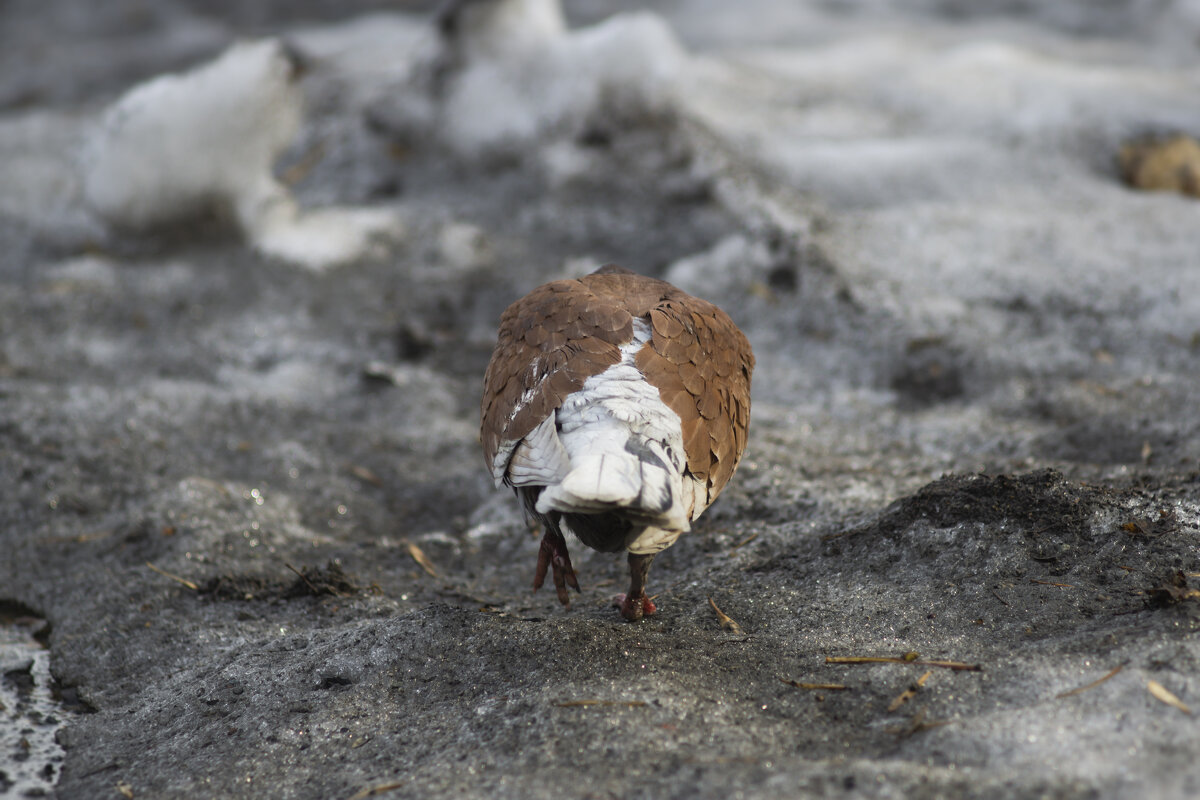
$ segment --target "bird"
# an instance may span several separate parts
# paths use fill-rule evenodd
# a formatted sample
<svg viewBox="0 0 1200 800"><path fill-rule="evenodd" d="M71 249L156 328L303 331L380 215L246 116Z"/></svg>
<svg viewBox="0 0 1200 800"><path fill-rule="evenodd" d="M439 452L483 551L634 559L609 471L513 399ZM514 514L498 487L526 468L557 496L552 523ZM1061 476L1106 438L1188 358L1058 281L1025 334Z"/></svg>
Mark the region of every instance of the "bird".
<svg viewBox="0 0 1200 800"><path fill-rule="evenodd" d="M628 551L630 587L614 601L625 620L637 621L658 611L645 589L654 556L674 543L721 493L740 462L747 440L754 354L747 338L724 311L663 281L609 264L581 278L546 282L509 306L501 316L497 341L484 377L480 435L486 465L497 487L511 486L525 510L543 529L533 587L539 589L551 569L559 602L569 606L568 586L580 591L564 534L569 532L590 548L603 552Z"/></svg>

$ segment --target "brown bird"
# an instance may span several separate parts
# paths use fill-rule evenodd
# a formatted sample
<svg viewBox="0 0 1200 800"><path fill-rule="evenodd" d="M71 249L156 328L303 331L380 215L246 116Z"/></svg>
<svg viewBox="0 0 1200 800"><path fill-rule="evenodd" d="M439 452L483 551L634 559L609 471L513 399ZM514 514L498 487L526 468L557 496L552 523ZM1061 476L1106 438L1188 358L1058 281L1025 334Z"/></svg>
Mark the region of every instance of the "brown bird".
<svg viewBox="0 0 1200 800"><path fill-rule="evenodd" d="M631 621L656 612L644 589L653 556L672 544L716 498L734 472L746 445L754 358L748 340L722 310L667 283L610 264L580 279L554 281L537 288L503 312L496 346L484 379L481 436L486 462L497 486L510 485L544 530L534 582L538 590L550 566L560 602L569 604L568 586L579 588L562 531L571 531L586 545L602 552L628 551L631 581L628 593L617 598L622 616Z"/></svg>

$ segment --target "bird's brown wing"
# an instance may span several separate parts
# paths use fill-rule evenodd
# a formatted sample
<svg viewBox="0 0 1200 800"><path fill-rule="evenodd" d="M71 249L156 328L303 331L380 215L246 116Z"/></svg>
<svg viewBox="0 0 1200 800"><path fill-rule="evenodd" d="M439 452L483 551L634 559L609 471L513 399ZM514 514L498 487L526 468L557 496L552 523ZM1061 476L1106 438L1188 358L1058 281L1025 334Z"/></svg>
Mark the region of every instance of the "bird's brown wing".
<svg viewBox="0 0 1200 800"><path fill-rule="evenodd" d="M731 477L745 449L750 412L750 387L754 358L748 341L725 313L710 303L676 290L673 295L662 300L648 312L652 328L652 340L636 354L636 363L649 382L658 387L662 401L680 417L688 471L707 485L707 497L698 505L693 517L716 498Z"/></svg>
<svg viewBox="0 0 1200 800"><path fill-rule="evenodd" d="M501 317L498 340L485 376L481 412L481 438L487 465L498 480L495 458L504 443L518 442L557 409L568 395L581 389L586 379L621 361L619 347L633 339L632 317L622 304L611 297L599 296L584 281L564 280L544 284L510 306Z"/></svg>

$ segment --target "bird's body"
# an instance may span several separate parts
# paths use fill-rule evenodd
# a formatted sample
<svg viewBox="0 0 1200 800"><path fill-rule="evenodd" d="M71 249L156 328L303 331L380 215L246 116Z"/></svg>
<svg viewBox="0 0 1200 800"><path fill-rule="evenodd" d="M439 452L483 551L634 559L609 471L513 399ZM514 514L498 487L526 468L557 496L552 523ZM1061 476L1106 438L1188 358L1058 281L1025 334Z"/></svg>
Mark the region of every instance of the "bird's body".
<svg viewBox="0 0 1200 800"><path fill-rule="evenodd" d="M748 341L723 311L666 283L610 265L578 280L557 281L541 286L508 308L502 316L498 341L485 377L481 435L487 462L496 484L513 486L528 512L545 527L535 589L551 565L560 600L567 602L566 584L577 586L562 533L569 530L590 547L604 552L629 551L632 583L622 605L622 614L632 620L655 611L643 589L652 557L673 543L717 496L734 471L744 449L749 418L750 379L754 361Z"/></svg>

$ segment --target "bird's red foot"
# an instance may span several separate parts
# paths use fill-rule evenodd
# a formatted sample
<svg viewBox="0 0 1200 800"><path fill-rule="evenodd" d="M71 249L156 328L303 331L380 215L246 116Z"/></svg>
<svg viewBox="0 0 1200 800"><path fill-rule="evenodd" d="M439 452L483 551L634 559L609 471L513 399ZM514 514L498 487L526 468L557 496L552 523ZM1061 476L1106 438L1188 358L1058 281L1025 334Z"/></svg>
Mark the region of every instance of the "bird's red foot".
<svg viewBox="0 0 1200 800"><path fill-rule="evenodd" d="M617 596L613 605L619 608L622 616L629 621L637 621L656 612L656 606L646 594L645 587L650 565L656 554L639 554L629 553L628 558L630 573L630 588L628 592Z"/></svg>
<svg viewBox="0 0 1200 800"><path fill-rule="evenodd" d="M656 606L651 599L643 594L639 597L632 597L623 593L615 596L613 606L619 609L622 617L631 622L639 620L646 616L653 616L657 610Z"/></svg>
<svg viewBox="0 0 1200 800"><path fill-rule="evenodd" d="M565 539L559 531L546 526L541 542L533 586L535 592L543 585L548 567L551 568L557 596L562 605L569 605L568 585L579 593L580 589L570 558Z"/></svg>

